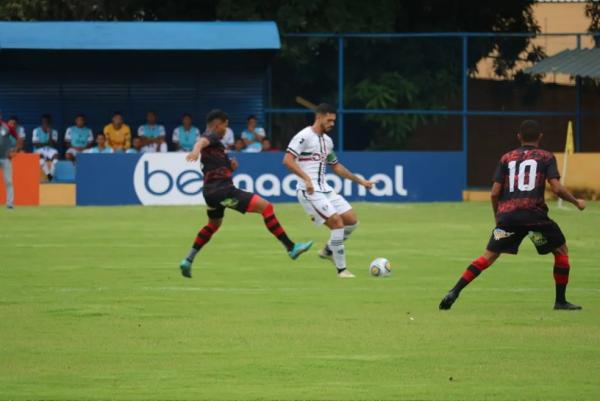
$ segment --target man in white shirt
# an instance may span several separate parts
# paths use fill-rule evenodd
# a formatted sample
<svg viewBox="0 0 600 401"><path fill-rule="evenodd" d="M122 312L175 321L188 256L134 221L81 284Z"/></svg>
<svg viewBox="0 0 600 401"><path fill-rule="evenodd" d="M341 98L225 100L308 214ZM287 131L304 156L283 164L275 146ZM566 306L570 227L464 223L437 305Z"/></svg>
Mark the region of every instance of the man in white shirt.
<svg viewBox="0 0 600 401"><path fill-rule="evenodd" d="M41 125L33 130L32 135L32 142L34 149L34 153L40 154L40 166L42 170L47 177L48 181L52 181L59 155L56 146L58 139L58 133L51 125L51 116L45 113L41 118Z"/></svg>
<svg viewBox="0 0 600 401"><path fill-rule="evenodd" d="M341 195L337 194L325 180L326 166L330 165L333 171L340 176L351 180L368 189L373 188L373 183L353 174L338 161L334 151L333 140L326 134L334 127L336 116L336 110L328 104L320 104L315 111L315 121L313 125L305 128L293 137L289 144L283 162L286 167L300 178L297 188L297 194L299 201L314 223L318 225L325 224L331 231L330 239L323 249L318 253L320 257L333 260L340 278L354 278L353 274L346 269L346 263L345 250L343 242L348 238L358 225L357 217L351 206Z"/></svg>
<svg viewBox="0 0 600 401"><path fill-rule="evenodd" d="M144 146L143 152L146 153L160 152L162 153L167 152L167 145L165 139L166 134L165 127L162 125L157 123L158 119L156 112L150 110L146 115L146 124L141 125L138 129L138 137L140 137Z"/></svg>

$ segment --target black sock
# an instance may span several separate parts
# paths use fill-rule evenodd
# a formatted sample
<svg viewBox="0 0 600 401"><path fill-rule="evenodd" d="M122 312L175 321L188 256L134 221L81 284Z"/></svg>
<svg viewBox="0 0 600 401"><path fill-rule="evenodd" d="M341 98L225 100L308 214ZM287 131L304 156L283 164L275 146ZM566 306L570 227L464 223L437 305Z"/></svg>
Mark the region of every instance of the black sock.
<svg viewBox="0 0 600 401"><path fill-rule="evenodd" d="M558 303L565 303L566 301L566 284L556 284L556 295L555 302Z"/></svg>

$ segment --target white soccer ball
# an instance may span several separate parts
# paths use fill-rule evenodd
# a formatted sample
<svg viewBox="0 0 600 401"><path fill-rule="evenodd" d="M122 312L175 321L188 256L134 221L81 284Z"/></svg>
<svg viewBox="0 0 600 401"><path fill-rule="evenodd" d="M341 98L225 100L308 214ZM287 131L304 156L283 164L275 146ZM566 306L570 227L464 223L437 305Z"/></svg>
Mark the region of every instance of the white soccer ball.
<svg viewBox="0 0 600 401"><path fill-rule="evenodd" d="M385 258L377 258L372 261L369 267L369 271L371 276L378 277L383 277L387 276L391 274L391 265L389 261Z"/></svg>

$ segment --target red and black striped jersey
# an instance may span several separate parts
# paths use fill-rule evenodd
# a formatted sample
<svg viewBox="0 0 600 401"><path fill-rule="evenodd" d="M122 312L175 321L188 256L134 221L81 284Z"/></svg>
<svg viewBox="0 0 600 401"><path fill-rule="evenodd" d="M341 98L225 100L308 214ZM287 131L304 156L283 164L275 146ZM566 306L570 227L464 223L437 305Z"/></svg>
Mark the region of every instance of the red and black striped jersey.
<svg viewBox="0 0 600 401"><path fill-rule="evenodd" d="M550 179L560 178L555 157L552 153L532 146L523 146L503 155L498 164L494 177L494 181L503 185L498 204L497 217L498 224L511 225L533 225L548 220L548 208L544 200L545 182Z"/></svg>
<svg viewBox="0 0 600 401"><path fill-rule="evenodd" d="M231 166L231 162L219 137L213 133L212 133L202 135L209 141L209 145L204 148L201 153L201 160L202 170L204 177L204 187L217 187L233 185L232 177L233 173Z"/></svg>

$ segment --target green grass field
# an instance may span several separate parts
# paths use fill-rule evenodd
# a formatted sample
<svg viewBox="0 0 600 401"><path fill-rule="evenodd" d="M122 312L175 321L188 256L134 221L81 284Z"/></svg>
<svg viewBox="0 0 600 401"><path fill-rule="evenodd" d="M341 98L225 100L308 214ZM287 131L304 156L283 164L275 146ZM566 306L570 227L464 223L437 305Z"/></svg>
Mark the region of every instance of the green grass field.
<svg viewBox="0 0 600 401"><path fill-rule="evenodd" d="M292 262L256 215L244 216L228 210L224 226L196 260L193 280L182 279L177 266L206 217L202 207L26 208L0 211L0 399L413 399L600 399L600 204L591 204L585 212L552 209L551 216L561 225L570 243L572 271L568 298L585 306L581 312L553 312L552 256L538 257L530 241L524 242L519 256L505 256L465 290L452 311L440 312L436 306L470 261L481 254L492 226L491 209L487 203L458 203L454 204L355 204L362 224L347 244L350 269L358 276L353 280L338 280L330 263L317 258L318 248L328 236L327 229L313 227L297 204L277 205L276 212L292 239L315 239L318 247ZM394 276L381 279L368 277L368 263L379 255L392 260Z"/></svg>

